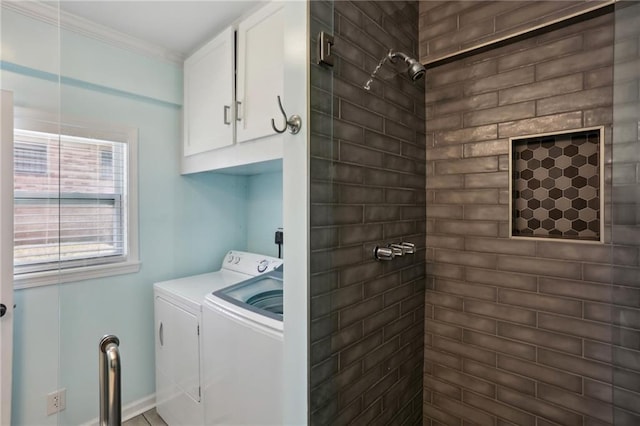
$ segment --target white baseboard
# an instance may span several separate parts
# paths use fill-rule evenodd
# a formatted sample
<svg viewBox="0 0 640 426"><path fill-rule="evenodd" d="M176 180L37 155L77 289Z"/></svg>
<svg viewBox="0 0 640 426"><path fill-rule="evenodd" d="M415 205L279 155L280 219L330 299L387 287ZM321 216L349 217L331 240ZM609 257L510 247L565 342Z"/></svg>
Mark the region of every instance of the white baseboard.
<svg viewBox="0 0 640 426"><path fill-rule="evenodd" d="M155 399L155 393L148 396L128 404L122 408L122 422L124 422L155 407L156 404ZM99 426L99 418L95 418L84 424L81 426Z"/></svg>

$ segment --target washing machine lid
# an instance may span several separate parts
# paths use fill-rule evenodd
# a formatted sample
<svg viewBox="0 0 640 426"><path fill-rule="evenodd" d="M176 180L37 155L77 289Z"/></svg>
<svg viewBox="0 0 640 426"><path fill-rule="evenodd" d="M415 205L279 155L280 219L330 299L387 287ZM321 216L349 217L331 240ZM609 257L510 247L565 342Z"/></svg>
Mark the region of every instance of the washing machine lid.
<svg viewBox="0 0 640 426"><path fill-rule="evenodd" d="M176 279L160 282L154 284L154 290L157 295L161 295L165 298L181 304L186 309L193 313L200 312L202 303L206 295L218 290L246 280L253 276L223 269L219 271Z"/></svg>
<svg viewBox="0 0 640 426"><path fill-rule="evenodd" d="M184 308L193 313L200 312L204 298L210 293L246 280L250 278L270 271L282 265L282 260L261 254L232 250L225 255L220 270L213 272L191 276L155 283L154 288L156 293L179 304Z"/></svg>
<svg viewBox="0 0 640 426"><path fill-rule="evenodd" d="M216 298L221 299L234 305L240 308L278 321L282 321L284 316L283 301L283 285L282 272L277 270L272 272L255 277L223 289L214 292L206 298L215 302Z"/></svg>

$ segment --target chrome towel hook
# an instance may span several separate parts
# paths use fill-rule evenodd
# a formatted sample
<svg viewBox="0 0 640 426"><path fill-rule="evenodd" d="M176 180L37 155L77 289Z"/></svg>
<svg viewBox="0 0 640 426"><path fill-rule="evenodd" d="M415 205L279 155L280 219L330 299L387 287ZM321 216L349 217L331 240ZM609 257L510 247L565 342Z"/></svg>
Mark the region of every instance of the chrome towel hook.
<svg viewBox="0 0 640 426"><path fill-rule="evenodd" d="M285 132L288 128L291 134L296 134L300 131L302 123L299 115L293 115L287 119L287 115L283 107L280 96L278 94L277 98L279 107L283 115L285 122L285 127L282 129L278 129L273 118L271 120L271 124L274 131L280 134Z"/></svg>

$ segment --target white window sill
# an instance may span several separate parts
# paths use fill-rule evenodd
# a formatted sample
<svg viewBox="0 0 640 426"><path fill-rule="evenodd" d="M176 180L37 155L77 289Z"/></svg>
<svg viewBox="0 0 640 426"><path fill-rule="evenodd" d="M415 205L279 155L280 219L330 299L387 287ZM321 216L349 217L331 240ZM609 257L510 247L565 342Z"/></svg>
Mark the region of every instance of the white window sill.
<svg viewBox="0 0 640 426"><path fill-rule="evenodd" d="M16 290L43 286L55 284L73 282L139 272L141 263L142 262L130 260L130 261L99 265L79 267L77 268L22 274L19 276L14 276L14 289Z"/></svg>

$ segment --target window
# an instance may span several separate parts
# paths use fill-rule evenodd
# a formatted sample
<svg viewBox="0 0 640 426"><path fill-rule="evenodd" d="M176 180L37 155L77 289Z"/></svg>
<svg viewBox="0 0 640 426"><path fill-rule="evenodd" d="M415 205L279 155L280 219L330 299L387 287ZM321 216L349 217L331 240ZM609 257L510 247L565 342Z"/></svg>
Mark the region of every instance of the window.
<svg viewBox="0 0 640 426"><path fill-rule="evenodd" d="M18 285L23 281L29 282L30 278L52 276L51 282L61 281L60 274L65 275L64 282L134 271L129 269L119 272L107 271L123 264L137 264L137 242L135 238L135 212L130 211L135 204L135 185L131 185L135 150L129 148L134 141L122 137L102 138L76 136L78 129L74 128L74 135L62 135L38 131L15 129L14 134L14 276ZM40 282L36 285L51 283Z"/></svg>
<svg viewBox="0 0 640 426"><path fill-rule="evenodd" d="M113 150L108 147L100 150L100 178L105 180L109 180L113 178L114 171L113 154Z"/></svg>
<svg viewBox="0 0 640 426"><path fill-rule="evenodd" d="M14 173L17 175L35 175L39 176L46 175L48 166L47 164L48 158L47 145L33 144L15 139L14 148Z"/></svg>

